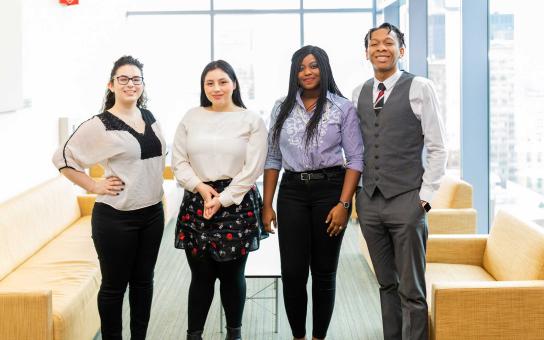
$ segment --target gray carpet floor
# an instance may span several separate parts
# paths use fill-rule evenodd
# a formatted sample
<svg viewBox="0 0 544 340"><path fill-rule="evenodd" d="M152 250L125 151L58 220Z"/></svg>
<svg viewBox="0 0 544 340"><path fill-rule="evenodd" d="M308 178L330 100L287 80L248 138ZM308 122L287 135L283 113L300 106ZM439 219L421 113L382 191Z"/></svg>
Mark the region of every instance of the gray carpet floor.
<svg viewBox="0 0 544 340"><path fill-rule="evenodd" d="M360 230L357 224L350 224L344 237L337 276L337 288L335 309L327 336L327 340L382 340L382 330L377 282L360 252L358 242ZM187 320L187 294L190 281L190 272L183 251L173 248L174 228L174 221L171 221L165 229L155 273L155 287L153 304L147 340L177 340L185 339ZM244 313L242 334L244 340L293 339L283 305L281 283L280 279L279 290L279 333L274 332L275 319L274 313L274 299L263 299L247 300ZM218 287L216 282L216 293L207 320L203 338L207 340L224 340L225 334L220 332L220 305ZM250 296L258 292L260 297L274 297L273 279L263 279L249 278L247 282L247 295ZM130 339L128 301L125 296L123 321L124 325L124 339ZM307 332L311 335L311 302L308 307L307 324ZM311 277L308 284L308 291L311 295ZM94 340L102 340L99 333Z"/></svg>

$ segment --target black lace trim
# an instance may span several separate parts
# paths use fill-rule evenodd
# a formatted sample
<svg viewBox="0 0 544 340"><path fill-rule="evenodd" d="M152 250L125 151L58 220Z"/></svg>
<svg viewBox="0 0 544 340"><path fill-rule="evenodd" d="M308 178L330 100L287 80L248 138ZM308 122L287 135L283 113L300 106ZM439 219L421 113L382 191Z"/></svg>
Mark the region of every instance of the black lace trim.
<svg viewBox="0 0 544 340"><path fill-rule="evenodd" d="M160 140L156 135L151 125L157 121L149 110L141 109L142 115L145 125L144 133L142 134L136 131L122 120L111 113L106 111L96 116L102 121L107 131L128 131L138 142L141 149L141 160L162 156L162 145Z"/></svg>

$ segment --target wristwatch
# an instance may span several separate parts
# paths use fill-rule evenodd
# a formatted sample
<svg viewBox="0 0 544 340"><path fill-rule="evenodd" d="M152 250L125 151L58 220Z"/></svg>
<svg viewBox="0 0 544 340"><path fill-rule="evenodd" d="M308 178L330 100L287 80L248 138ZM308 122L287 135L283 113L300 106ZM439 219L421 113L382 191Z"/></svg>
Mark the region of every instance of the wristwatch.
<svg viewBox="0 0 544 340"><path fill-rule="evenodd" d="M423 206L424 210L427 212L429 212L431 210L431 206L428 202L424 201L426 203Z"/></svg>
<svg viewBox="0 0 544 340"><path fill-rule="evenodd" d="M350 206L351 206L350 202L345 202L340 200L339 203L342 204L343 207L347 210L349 210Z"/></svg>

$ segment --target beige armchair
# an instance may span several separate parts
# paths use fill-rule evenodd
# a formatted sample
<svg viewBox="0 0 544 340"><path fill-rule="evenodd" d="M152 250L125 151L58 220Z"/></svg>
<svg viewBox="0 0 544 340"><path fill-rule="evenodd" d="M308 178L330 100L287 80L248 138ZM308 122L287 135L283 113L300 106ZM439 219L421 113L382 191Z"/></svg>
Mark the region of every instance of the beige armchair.
<svg viewBox="0 0 544 340"><path fill-rule="evenodd" d="M472 194L472 186L468 183L460 179L447 176L444 176L441 182L439 190L435 194L431 204L432 208L427 215L429 231L430 234L470 234L476 232L476 223L477 215L476 211L473 207Z"/></svg>
<svg viewBox="0 0 544 340"><path fill-rule="evenodd" d="M428 225L430 234L471 234L476 232L477 213L473 206L473 190L471 185L465 181L448 176L444 176L441 182L439 190L435 194L431 204L432 208L428 215ZM356 210L354 207L350 216L353 222L357 222L357 215ZM355 196L353 199L353 208L355 205Z"/></svg>
<svg viewBox="0 0 544 340"><path fill-rule="evenodd" d="M468 183L460 179L447 176L443 176L439 190L435 194L431 204L432 208L427 215L428 221L429 234L474 234L476 231L476 223L477 215L476 211L472 206L472 186ZM363 235L359 233L359 241L361 245L361 251L371 270L374 272L367 245ZM354 208L352 214L352 219L357 219Z"/></svg>
<svg viewBox="0 0 544 340"><path fill-rule="evenodd" d="M445 340L470 339L488 340L503 339L544 339L544 228L503 211L497 214L489 235L430 235L427 247L427 268L426 277L430 319L431 339Z"/></svg>

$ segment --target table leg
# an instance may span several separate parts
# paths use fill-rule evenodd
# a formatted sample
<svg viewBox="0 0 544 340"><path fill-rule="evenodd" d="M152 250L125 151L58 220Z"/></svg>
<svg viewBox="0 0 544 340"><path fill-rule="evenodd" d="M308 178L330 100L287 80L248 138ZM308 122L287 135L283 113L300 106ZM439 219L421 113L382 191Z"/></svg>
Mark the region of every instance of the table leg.
<svg viewBox="0 0 544 340"><path fill-rule="evenodd" d="M223 310L221 302L219 306L220 316L219 316L220 318L220 333L223 333Z"/></svg>
<svg viewBox="0 0 544 340"><path fill-rule="evenodd" d="M278 333L279 329L279 322L278 303L279 305L278 298L278 278L276 278L274 279L275 297L275 333Z"/></svg>

